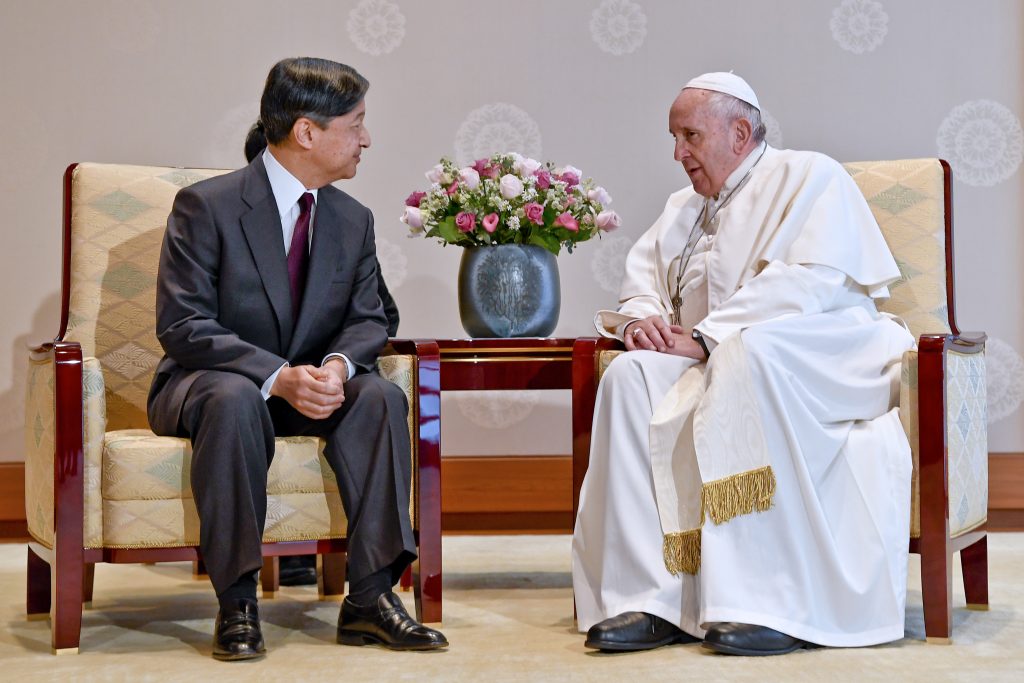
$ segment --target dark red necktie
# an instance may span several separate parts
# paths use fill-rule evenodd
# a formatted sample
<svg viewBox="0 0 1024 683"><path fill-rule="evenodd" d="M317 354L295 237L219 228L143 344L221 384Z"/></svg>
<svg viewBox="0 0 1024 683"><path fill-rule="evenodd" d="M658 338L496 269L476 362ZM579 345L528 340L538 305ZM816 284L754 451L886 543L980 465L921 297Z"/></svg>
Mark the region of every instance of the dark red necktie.
<svg viewBox="0 0 1024 683"><path fill-rule="evenodd" d="M314 199L311 193L307 192L299 198L300 212L295 224L288 256L288 268L291 293L293 320L297 320L305 288L309 259L309 236Z"/></svg>

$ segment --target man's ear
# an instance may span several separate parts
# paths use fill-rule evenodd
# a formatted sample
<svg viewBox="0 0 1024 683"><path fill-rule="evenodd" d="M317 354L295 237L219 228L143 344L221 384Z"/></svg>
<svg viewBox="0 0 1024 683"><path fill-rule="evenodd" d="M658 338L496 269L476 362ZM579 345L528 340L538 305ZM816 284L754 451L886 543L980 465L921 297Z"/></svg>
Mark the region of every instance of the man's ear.
<svg viewBox="0 0 1024 683"><path fill-rule="evenodd" d="M313 144L313 130L314 122L306 117L299 117L295 122L292 127L290 135L293 141L302 149L310 149Z"/></svg>
<svg viewBox="0 0 1024 683"><path fill-rule="evenodd" d="M737 154L741 153L752 137L753 129L750 121L744 118L738 118L733 125L733 151Z"/></svg>

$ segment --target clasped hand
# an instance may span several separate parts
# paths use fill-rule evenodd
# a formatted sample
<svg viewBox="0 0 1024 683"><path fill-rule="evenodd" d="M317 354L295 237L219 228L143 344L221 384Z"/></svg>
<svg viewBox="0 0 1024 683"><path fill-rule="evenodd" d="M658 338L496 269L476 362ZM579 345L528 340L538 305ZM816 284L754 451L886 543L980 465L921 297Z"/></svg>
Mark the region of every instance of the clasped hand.
<svg viewBox="0 0 1024 683"><path fill-rule="evenodd" d="M650 350L700 360L706 358L703 350L697 342L693 340L691 334L681 326L668 324L661 316L654 315L647 318L629 323L624 330L624 342L627 350Z"/></svg>
<svg viewBox="0 0 1024 683"><path fill-rule="evenodd" d="M333 360L320 367L305 365L293 367L287 366L281 369L270 391L271 395L283 398L299 412L312 419L325 419L341 406L345 399L344 384L346 377L344 361Z"/></svg>

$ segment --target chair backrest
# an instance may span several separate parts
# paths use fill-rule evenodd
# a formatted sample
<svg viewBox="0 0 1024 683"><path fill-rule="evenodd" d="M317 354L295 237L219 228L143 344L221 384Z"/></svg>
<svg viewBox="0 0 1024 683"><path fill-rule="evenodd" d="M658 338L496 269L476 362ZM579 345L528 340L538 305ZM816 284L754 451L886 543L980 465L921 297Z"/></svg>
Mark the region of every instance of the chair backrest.
<svg viewBox="0 0 1024 683"><path fill-rule="evenodd" d="M956 330L952 293L951 226L948 166L937 159L902 160L858 162L844 164L866 198L901 272L903 278L890 286L891 298L880 304L880 309L898 316L906 322L914 335L948 333Z"/></svg>
<svg viewBox="0 0 1024 683"><path fill-rule="evenodd" d="M65 245L61 332L58 338L81 343L84 357L96 356L104 371L107 429L147 428L146 400L153 373L163 353L155 335L155 287L160 248L172 202L179 188L228 171L85 163L71 166L65 176L64 241Z"/></svg>

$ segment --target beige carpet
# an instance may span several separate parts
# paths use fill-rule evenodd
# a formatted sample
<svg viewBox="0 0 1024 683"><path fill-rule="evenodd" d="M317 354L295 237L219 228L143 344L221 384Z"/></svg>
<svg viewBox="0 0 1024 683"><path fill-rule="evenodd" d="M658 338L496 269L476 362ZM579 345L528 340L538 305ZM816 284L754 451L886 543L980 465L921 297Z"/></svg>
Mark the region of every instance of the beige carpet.
<svg viewBox="0 0 1024 683"><path fill-rule="evenodd" d="M861 649L824 649L771 658L738 658L713 655L695 645L675 646L645 653L605 655L583 649L583 637L573 631L568 537L445 537L445 622L442 628L452 643L450 651L435 653L394 653L375 648L347 648L333 643L338 604L317 602L314 588L284 588L278 599L261 601L269 657L254 663L218 663L209 657L215 602L207 583L192 580L189 564L97 566L94 607L84 615L81 654L57 657L50 655L48 622L24 620L25 548L19 544L0 545L0 616L8 627L0 637L0 680L135 681L267 680L282 683L311 680L393 681L623 681L861 681L1024 681L1024 534L996 534L990 537L990 574L991 612L967 612L957 573L954 600L954 645L925 645L916 556L912 556L905 639L890 645Z"/></svg>

